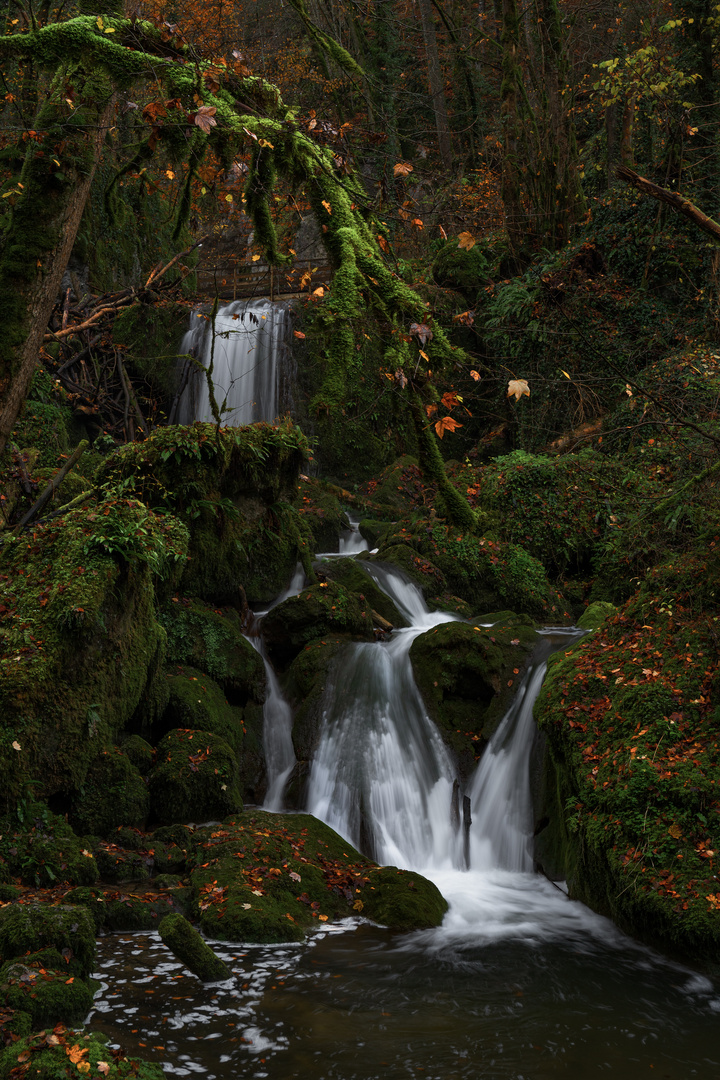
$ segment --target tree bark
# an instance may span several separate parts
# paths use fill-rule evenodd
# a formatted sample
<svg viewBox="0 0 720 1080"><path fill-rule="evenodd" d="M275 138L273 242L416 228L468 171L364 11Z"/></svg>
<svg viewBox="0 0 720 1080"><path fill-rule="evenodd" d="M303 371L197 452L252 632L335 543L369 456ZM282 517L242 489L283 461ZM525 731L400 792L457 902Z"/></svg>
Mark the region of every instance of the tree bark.
<svg viewBox="0 0 720 1080"><path fill-rule="evenodd" d="M422 26L428 70L428 78L437 132L439 149L444 167L449 170L452 166L452 146L446 104L444 83L440 61L431 0L419 0Z"/></svg>
<svg viewBox="0 0 720 1080"><path fill-rule="evenodd" d="M5 324L5 341L0 346L0 453L4 448L28 392L46 329L76 237L103 142L114 115L114 100L112 94L82 107L84 122L70 125L58 99L64 79L56 80L55 93L37 117L36 130L46 132L41 144L30 140L19 182L23 184L5 238L0 259L0 294L12 295L10 315ZM59 180L53 167L60 127L64 133L63 179Z"/></svg>

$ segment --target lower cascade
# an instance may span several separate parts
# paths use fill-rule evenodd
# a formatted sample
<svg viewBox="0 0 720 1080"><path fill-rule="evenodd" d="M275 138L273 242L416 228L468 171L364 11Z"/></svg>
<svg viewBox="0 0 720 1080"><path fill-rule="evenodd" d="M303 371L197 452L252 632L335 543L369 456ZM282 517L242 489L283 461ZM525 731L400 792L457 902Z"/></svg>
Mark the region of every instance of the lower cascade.
<svg viewBox="0 0 720 1080"><path fill-rule="evenodd" d="M191 329L184 335L179 355L189 357L182 365L181 381L186 380L175 419L180 424L214 421L206 372L211 368L215 399L226 425L239 426L260 421L272 422L288 407L290 399L289 346L290 309L286 303L260 299L235 301L219 309L213 323L200 312L193 312Z"/></svg>

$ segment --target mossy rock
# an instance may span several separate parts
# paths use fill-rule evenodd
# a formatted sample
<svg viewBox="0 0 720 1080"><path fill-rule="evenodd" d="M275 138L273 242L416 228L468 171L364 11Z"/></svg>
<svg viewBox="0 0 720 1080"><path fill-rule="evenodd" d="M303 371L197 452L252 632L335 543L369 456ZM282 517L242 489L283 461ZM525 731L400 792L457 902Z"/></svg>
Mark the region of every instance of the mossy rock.
<svg viewBox="0 0 720 1080"><path fill-rule="evenodd" d="M407 931L433 928L440 925L448 908L447 902L434 884L416 873L390 866L375 869L370 873L368 886L363 890L363 915L371 920L396 931Z"/></svg>
<svg viewBox="0 0 720 1080"><path fill-rule="evenodd" d="M233 607L219 611L197 599L179 597L165 607L160 619L168 635L167 653L169 664L189 666L206 673L221 686L228 702L234 706L244 706L250 701L262 703L265 695L265 671L262 659L243 634L240 615Z"/></svg>
<svg viewBox="0 0 720 1080"><path fill-rule="evenodd" d="M293 708L294 717L292 735L295 754L299 762L311 763L317 748L323 723L322 706L329 673L334 660L348 644L345 639L335 637L322 641L314 641L305 646L293 661L287 672L284 683L284 691ZM303 805L302 792L298 792L298 805Z"/></svg>
<svg viewBox="0 0 720 1080"><path fill-rule="evenodd" d="M169 702L162 719L161 734L173 729L193 729L210 732L223 738L236 754L240 756L243 744L243 710L228 704L223 690L215 681L201 671L190 667L183 667L167 677L169 688Z"/></svg>
<svg viewBox="0 0 720 1080"><path fill-rule="evenodd" d="M538 857L567 879L571 895L611 918L627 932L670 953L714 971L720 970L720 897L717 883L720 753L718 742L720 658L708 617L695 611L695 574L701 587L708 565L697 560L692 573L687 558L679 558L679 572L670 580L667 569L647 576L634 598L570 648L554 655L535 705L536 720L547 742L549 756Z"/></svg>
<svg viewBox="0 0 720 1080"><path fill-rule="evenodd" d="M108 890L97 888L79 887L66 894L65 900L73 904L83 907L92 921L96 932L101 930L112 931L141 931L156 930L161 920L175 910L174 898L153 892L142 895L137 893L127 894L120 892L116 889Z"/></svg>
<svg viewBox="0 0 720 1080"><path fill-rule="evenodd" d="M94 852L100 878L103 882L117 884L138 883L146 881L151 877L152 857L146 852L123 848L114 843L96 845Z"/></svg>
<svg viewBox="0 0 720 1080"><path fill-rule="evenodd" d="M439 568L407 543L391 543L387 546L382 546L376 555L370 556L370 561L386 564L391 568L400 570L416 585L422 590L425 595L432 596L442 592L446 586L445 576Z"/></svg>
<svg viewBox="0 0 720 1080"><path fill-rule="evenodd" d="M364 567L362 561L351 558L337 558L316 564L319 572L320 568L327 578L341 585L350 592L358 596L360 600L369 604L372 609L396 628L408 627L408 623L391 599L382 591Z"/></svg>
<svg viewBox="0 0 720 1080"><path fill-rule="evenodd" d="M50 812L44 804L25 803L22 823L13 815L0 820L0 864L7 874L18 878L25 884L31 886L53 887L63 882L74 885L90 884L98 878L98 869L92 853L61 817Z"/></svg>
<svg viewBox="0 0 720 1080"><path fill-rule="evenodd" d="M379 546L385 534L391 526L388 522L369 518L364 518L360 520L358 528L361 535L366 541L370 550Z"/></svg>
<svg viewBox="0 0 720 1080"><path fill-rule="evenodd" d="M380 473L374 485L372 498L380 513L387 513L390 519L413 507L417 493L425 484L424 477L416 458L409 455L403 455Z"/></svg>
<svg viewBox="0 0 720 1080"><path fill-rule="evenodd" d="M589 631L595 630L603 623L605 619L616 613L617 609L613 604L602 601L593 601L587 608L583 614L577 621L576 625L580 628Z"/></svg>
<svg viewBox="0 0 720 1080"><path fill-rule="evenodd" d="M57 1024L74 1024L82 1022L91 1009L94 991L82 978L68 978L67 970L44 970L42 974L38 969L16 961L11 961L0 967L0 1001L3 1006L30 1013L33 1028L52 1027Z"/></svg>
<svg viewBox="0 0 720 1080"><path fill-rule="evenodd" d="M187 532L172 516L157 517L135 500L117 499L104 504L106 509L83 508L69 512L59 521L37 526L31 537L4 537L1 543L4 572L0 578L0 767L1 801L14 806L32 781L46 797L57 794L72 795L83 787L89 767L102 747L115 743L134 715L153 678L166 639L155 613L156 583L164 575L172 577L178 561L184 558Z"/></svg>
<svg viewBox="0 0 720 1080"><path fill-rule="evenodd" d="M204 982L212 982L228 979L231 973L225 962L221 960L192 925L181 914L174 914L165 917L157 928L163 943L183 965Z"/></svg>
<svg viewBox="0 0 720 1080"><path fill-rule="evenodd" d="M104 1076L106 1080L165 1080L165 1075L160 1065L112 1054L102 1036L80 1031L66 1030L57 1037L57 1044L49 1044L47 1031L43 1030L34 1035L29 1034L12 1043L0 1052L0 1076L3 1080L17 1074L19 1056L27 1054L28 1075L35 1080L55 1080L78 1075L77 1066L70 1061L68 1054L72 1050L80 1064L85 1063L90 1067L85 1072L92 1076ZM100 1063L103 1067L102 1072L97 1068Z"/></svg>
<svg viewBox="0 0 720 1080"><path fill-rule="evenodd" d="M66 948L81 966L83 978L89 976L94 968L96 951L95 926L89 914L83 907L65 904L51 907L35 904L12 904L0 909L0 956L6 961L51 947L62 953Z"/></svg>
<svg viewBox="0 0 720 1080"><path fill-rule="evenodd" d="M143 824L149 812L149 796L147 784L129 758L116 746L100 755L90 766L79 796L75 799L72 811L72 821L77 832L107 836L121 826L139 826Z"/></svg>
<svg viewBox="0 0 720 1080"><path fill-rule="evenodd" d="M121 749L142 777L146 777L152 766L154 758L154 751L152 746L147 741L137 734L133 734L123 741Z"/></svg>
<svg viewBox="0 0 720 1080"><path fill-rule="evenodd" d="M325 482L316 478L301 477L298 486L296 505L300 516L310 531L313 552L329 552L338 550L340 535L349 527L348 518L338 499Z"/></svg>
<svg viewBox="0 0 720 1080"><path fill-rule="evenodd" d="M221 819L242 809L242 800L238 785L238 761L231 748L222 738L209 732L177 729L168 733L157 748L157 762L149 776L151 803L151 809L156 819L162 823L204 822L210 819Z"/></svg>
<svg viewBox="0 0 720 1080"><path fill-rule="evenodd" d="M57 393L54 389L49 374L40 366L34 374L29 394L17 418L10 440L22 450L33 449L39 452L34 462L37 468L57 469L61 463L61 457L68 454L78 434L73 421L72 410L65 400L65 392Z"/></svg>
<svg viewBox="0 0 720 1080"><path fill-rule="evenodd" d="M279 425L259 424L217 430L213 424L156 428L148 440L121 447L98 468L97 481L108 486L129 485L148 506L170 510L186 524L190 532L189 557L182 580L183 592L217 605L238 603L242 586L249 602L272 601L290 578L298 559L309 557L308 531L291 502L295 498L299 471L309 450L304 434L289 421Z"/></svg>
<svg viewBox="0 0 720 1080"><path fill-rule="evenodd" d="M373 640L371 609L369 603L360 599L341 585L329 581L303 590L299 596L290 598L271 610L265 617L262 624L263 636L272 657L281 664L288 664L307 643L318 638L344 636L362 640Z"/></svg>
<svg viewBox="0 0 720 1080"><path fill-rule="evenodd" d="M432 276L437 285L445 289L452 289L462 292L468 302L476 300L481 290L491 282L493 269L492 262L483 244L475 244L469 250L460 247L453 241L448 241L442 247L435 257L432 267Z"/></svg>
<svg viewBox="0 0 720 1080"><path fill-rule="evenodd" d="M213 938L232 941L261 942L302 941L308 929L330 920L367 912L379 922L386 918L394 928L408 930L439 925L448 907L433 884L420 876L378 866L360 854L325 824L307 814L277 815L255 810L233 818L205 835L206 850L201 844L190 880L202 930Z"/></svg>
<svg viewBox="0 0 720 1080"><path fill-rule="evenodd" d="M460 775L464 781L468 778L491 735L505 714L521 680L521 676L538 641L535 630L512 619L507 623L498 622L490 628L462 622L448 622L419 635L412 643L410 654L415 679L429 714L446 742L457 758Z"/></svg>

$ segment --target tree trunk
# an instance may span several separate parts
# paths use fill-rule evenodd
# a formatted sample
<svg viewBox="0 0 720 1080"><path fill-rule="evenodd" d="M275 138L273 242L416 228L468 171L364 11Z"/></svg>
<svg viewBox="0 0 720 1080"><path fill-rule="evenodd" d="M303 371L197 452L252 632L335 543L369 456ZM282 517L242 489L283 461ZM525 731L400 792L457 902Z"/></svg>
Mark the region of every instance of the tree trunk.
<svg viewBox="0 0 720 1080"><path fill-rule="evenodd" d="M525 221L526 217L522 203L522 185L519 160L520 134L518 107L519 83L521 76L518 59L518 45L519 21L516 0L502 0L502 20L501 37L502 59L501 104L501 121L503 137L503 154L501 188L508 236L513 253L518 254L525 245L526 236Z"/></svg>
<svg viewBox="0 0 720 1080"><path fill-rule="evenodd" d="M95 74L93 94L88 95L89 103L79 106L71 119L63 96L66 79L74 78L78 101L83 101L78 68L60 73L48 99L35 120L35 130L43 135L37 142L30 140L17 187L18 193L3 240L0 256L0 293L3 297L3 332L0 348L0 453L4 448L28 392L46 329L76 237L102 144L115 113L111 84L106 80L104 96L96 92L100 81ZM62 141L62 172L53 162Z"/></svg>
<svg viewBox="0 0 720 1080"><path fill-rule="evenodd" d="M636 173L624 165L617 167L616 175L644 194L648 194L660 201L665 203L694 223L700 229L713 238L716 243L720 244L720 224L707 216L690 201L679 194L659 186Z"/></svg>
<svg viewBox="0 0 720 1080"><path fill-rule="evenodd" d="M452 166L452 148L446 104L444 83L440 61L431 0L419 0L423 34L428 68L428 78L434 113L440 153L444 167L449 170Z"/></svg>

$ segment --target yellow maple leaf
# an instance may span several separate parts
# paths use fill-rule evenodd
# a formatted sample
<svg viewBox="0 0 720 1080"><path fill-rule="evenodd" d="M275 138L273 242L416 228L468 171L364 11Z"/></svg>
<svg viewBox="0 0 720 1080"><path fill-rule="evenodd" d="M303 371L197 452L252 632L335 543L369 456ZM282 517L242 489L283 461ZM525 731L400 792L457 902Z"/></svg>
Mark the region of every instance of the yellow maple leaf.
<svg viewBox="0 0 720 1080"><path fill-rule="evenodd" d="M517 402L524 395L530 396L530 390L527 381L523 379L514 379L509 381L507 395L509 397L514 397Z"/></svg>
<svg viewBox="0 0 720 1080"><path fill-rule="evenodd" d="M471 233L464 231L458 235L458 248L470 251L474 247L476 242Z"/></svg>

